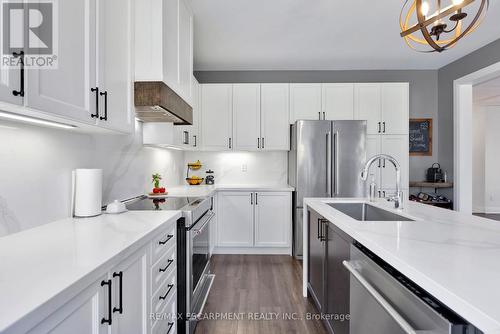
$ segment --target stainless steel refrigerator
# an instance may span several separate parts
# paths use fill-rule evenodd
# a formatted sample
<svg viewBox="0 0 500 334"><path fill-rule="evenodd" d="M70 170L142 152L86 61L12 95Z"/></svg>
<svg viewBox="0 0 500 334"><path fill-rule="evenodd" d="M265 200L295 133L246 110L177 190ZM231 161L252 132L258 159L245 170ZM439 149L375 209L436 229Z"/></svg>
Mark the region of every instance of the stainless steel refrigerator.
<svg viewBox="0 0 500 334"><path fill-rule="evenodd" d="M366 193L366 187L360 176L360 172L366 159L366 138L367 126L366 121L353 121L299 120L291 127L291 150L289 154L289 184L295 188L293 199L293 252L296 257L302 257L303 215L303 199L309 197L364 197Z"/></svg>

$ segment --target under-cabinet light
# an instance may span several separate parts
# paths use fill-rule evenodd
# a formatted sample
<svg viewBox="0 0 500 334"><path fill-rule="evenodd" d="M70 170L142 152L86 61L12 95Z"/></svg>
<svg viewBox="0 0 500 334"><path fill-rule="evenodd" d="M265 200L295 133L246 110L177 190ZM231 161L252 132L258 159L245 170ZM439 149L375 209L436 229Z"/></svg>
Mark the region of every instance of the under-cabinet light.
<svg viewBox="0 0 500 334"><path fill-rule="evenodd" d="M0 117L12 120L20 121L35 124L43 125L60 128L67 129L71 129L76 128L76 126L67 124L60 123L52 121L45 120L33 117L14 114L6 112L0 111Z"/></svg>

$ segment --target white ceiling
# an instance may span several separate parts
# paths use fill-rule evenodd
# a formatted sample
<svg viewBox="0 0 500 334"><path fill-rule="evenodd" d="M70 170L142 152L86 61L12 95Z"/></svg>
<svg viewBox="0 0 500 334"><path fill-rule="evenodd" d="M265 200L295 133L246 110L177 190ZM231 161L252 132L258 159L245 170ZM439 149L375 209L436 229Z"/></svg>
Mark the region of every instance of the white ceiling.
<svg viewBox="0 0 500 334"><path fill-rule="evenodd" d="M496 78L480 84L473 87L473 98L474 104L478 105L487 106L500 106L500 77Z"/></svg>
<svg viewBox="0 0 500 334"><path fill-rule="evenodd" d="M478 30L461 41L456 47L441 54L434 53L428 54L418 53L409 49L399 35L399 15L404 0L385 0L379 1L359 0L190 0L195 15L194 44L195 70L341 70L364 69L437 69L495 40L500 38L500 5L498 0L491 0L489 13L482 25Z"/></svg>

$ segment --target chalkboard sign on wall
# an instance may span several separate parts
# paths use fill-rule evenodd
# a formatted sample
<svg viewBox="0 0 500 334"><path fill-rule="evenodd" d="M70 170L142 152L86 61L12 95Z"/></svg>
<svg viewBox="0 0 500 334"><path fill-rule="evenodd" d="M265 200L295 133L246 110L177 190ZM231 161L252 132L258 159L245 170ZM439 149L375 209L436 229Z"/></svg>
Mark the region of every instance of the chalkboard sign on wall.
<svg viewBox="0 0 500 334"><path fill-rule="evenodd" d="M409 128L409 149L410 155L415 156L432 156L432 119L410 119Z"/></svg>

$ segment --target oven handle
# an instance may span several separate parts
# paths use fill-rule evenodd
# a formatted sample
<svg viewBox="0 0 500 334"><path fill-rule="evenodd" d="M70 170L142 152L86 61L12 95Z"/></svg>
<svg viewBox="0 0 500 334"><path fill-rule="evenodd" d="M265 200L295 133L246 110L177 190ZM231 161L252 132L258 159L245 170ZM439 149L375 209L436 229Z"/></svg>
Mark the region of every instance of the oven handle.
<svg viewBox="0 0 500 334"><path fill-rule="evenodd" d="M208 213L209 216L208 217L205 221L200 228L194 229L193 228L193 232L195 236L200 234L202 233L204 229L207 225L212 219L215 215L215 213L213 212Z"/></svg>

